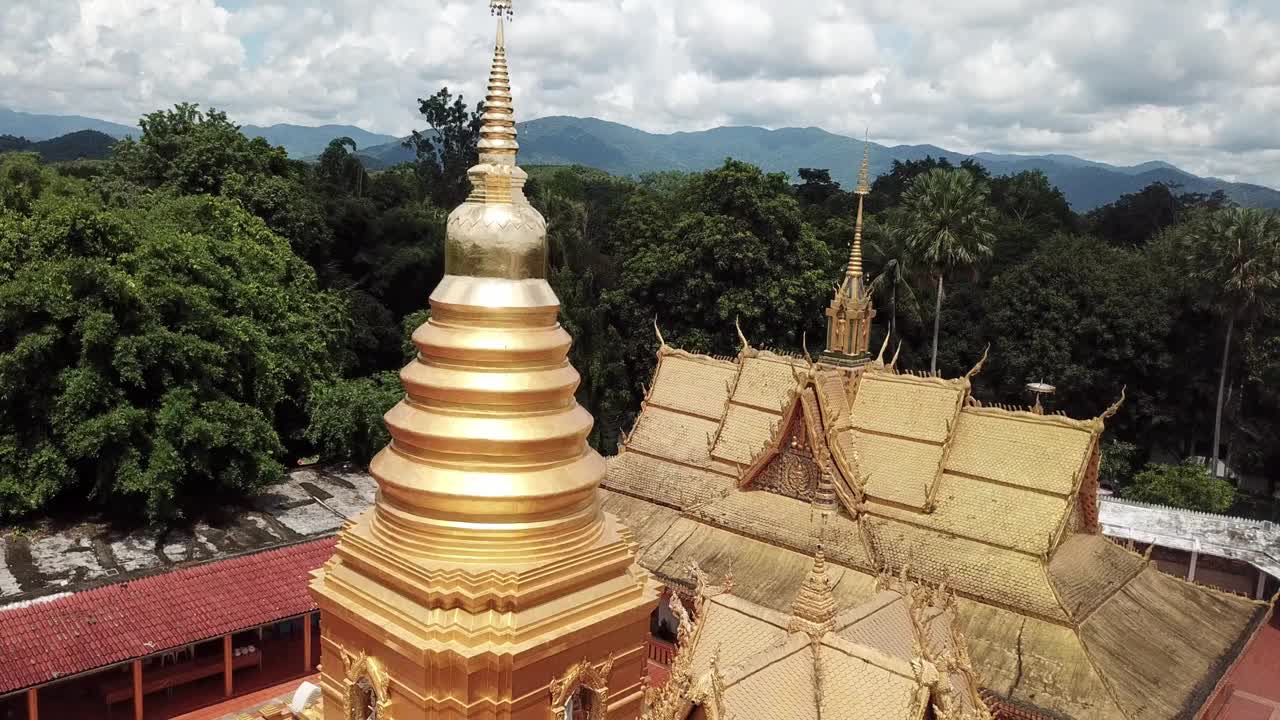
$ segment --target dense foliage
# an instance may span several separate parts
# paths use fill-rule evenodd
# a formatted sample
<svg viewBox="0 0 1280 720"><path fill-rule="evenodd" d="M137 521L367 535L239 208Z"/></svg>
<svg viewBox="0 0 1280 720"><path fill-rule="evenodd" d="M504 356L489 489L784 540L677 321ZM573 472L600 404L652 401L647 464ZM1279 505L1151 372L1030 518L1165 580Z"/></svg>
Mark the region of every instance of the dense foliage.
<svg viewBox="0 0 1280 720"><path fill-rule="evenodd" d="M425 129L410 140L416 163L367 172L351 139L338 137L313 164L290 160L280 148L244 137L226 115L185 104L143 117L141 137L116 144L111 160L46 165L32 154L7 154L0 162L0 516L21 515L58 500L126 508L155 517L185 515L253 491L300 458L368 460L387 439L380 417L401 395L395 371L413 351L405 335L424 320L427 296L442 275L446 213L467 193L466 170L476 159L478 112L446 89L419 102ZM1264 488L1280 471L1280 309L1280 218L1262 211L1235 211L1223 196L1192 195L1158 184L1081 217L1039 171L994 178L978 165L930 158L896 164L876 180L866 205L866 267L878 309L874 345L889 331L902 346L900 366L961 374L991 347L974 392L983 401L1027 404L1026 382L1043 380L1059 387L1049 407L1085 418L1099 413L1125 390L1129 401L1110 426L1102 467L1106 485L1150 501L1216 510L1231 497L1182 459L1221 452L1227 466ZM723 356L738 351L737 323L755 346L820 351L824 308L847 260L857 200L822 168L798 168L796 182L732 159L712 171L622 178L582 167L531 167L527 195L549 221L550 282L563 303L562 321L575 339L570 358L583 376L578 398L597 418L590 441L607 454L632 422L655 364L655 320L670 345Z"/></svg>
<svg viewBox="0 0 1280 720"><path fill-rule="evenodd" d="M0 222L0 499L6 514L36 509L55 497L80 494L111 505L140 507L157 516L230 492L250 492L277 479L289 434L301 431L302 402L317 379L334 373L333 350L342 343L347 311L339 296L319 290L314 273L261 221L227 199L154 194L127 208L105 207L82 188L39 167L41 187L34 193L5 192ZM0 162L0 176L10 182L28 158L10 156Z"/></svg>
<svg viewBox="0 0 1280 720"><path fill-rule="evenodd" d="M1151 464L1134 476L1131 482L1120 494L1127 499L1207 512L1224 513L1235 503L1235 490L1230 483L1223 479L1213 477L1204 465L1193 461L1188 461L1177 465Z"/></svg>

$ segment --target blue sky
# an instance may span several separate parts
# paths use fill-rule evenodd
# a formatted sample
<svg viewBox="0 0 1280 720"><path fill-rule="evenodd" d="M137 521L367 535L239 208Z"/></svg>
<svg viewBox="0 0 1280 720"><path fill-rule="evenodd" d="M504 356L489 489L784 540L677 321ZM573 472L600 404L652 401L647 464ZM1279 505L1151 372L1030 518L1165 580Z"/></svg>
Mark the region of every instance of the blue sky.
<svg viewBox="0 0 1280 720"><path fill-rule="evenodd" d="M931 143L960 151L1061 152L1124 165L1161 158L1197 173L1280 185L1280 42L1280 1L1259 0L825 0L821 3L758 0L516 0L516 19L508 35L518 113L523 119L554 114L590 115L658 132L702 129L719 125L816 126L853 136L870 126L873 138L886 143ZM416 126L416 99L446 85L472 99L481 93L493 25L482 0L6 0L0 6L0 106L35 112L77 113L123 122L182 100L221 107L242 123L350 124L399 135Z"/></svg>

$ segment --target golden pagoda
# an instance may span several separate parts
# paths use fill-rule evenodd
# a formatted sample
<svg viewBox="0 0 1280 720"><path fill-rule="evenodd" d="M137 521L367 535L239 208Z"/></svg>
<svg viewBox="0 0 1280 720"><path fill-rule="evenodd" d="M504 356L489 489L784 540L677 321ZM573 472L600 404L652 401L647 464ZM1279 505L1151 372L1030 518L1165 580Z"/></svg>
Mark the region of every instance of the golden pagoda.
<svg viewBox="0 0 1280 720"><path fill-rule="evenodd" d="M599 488L606 464L585 442L594 420L573 398L580 377L566 359L572 339L557 321L559 302L546 280L546 223L522 194L527 174L516 165L517 144L502 21L511 14L510 0L492 0L498 34L484 107L478 164L468 172L474 190L447 220L446 274L430 296L431 318L412 335L419 355L400 373L406 396L384 418L393 440L369 466L379 488L374 507L342 529L333 558L315 574L311 589L322 614L321 709L307 712L325 720L511 719L608 718L625 720L639 716L650 614L656 605L657 587L637 562L631 532L602 509Z"/></svg>
<svg viewBox="0 0 1280 720"><path fill-rule="evenodd" d="M826 347L822 357L825 362L846 366L856 365L867 359L871 325L876 313L872 306L869 290L865 282L862 259L863 205L865 196L870 193L869 162L869 142L866 142L857 185L854 191L858 198L858 203L854 234L849 260L843 281L835 290L831 303L826 311L827 323L827 338Z"/></svg>

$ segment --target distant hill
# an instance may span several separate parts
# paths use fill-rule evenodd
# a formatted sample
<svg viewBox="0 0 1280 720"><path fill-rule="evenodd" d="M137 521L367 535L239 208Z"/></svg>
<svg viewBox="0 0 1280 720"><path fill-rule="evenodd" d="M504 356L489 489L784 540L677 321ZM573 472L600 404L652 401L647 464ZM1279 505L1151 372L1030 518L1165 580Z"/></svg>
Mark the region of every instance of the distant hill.
<svg viewBox="0 0 1280 720"><path fill-rule="evenodd" d="M655 134L599 119L558 116L523 122L518 127L522 164L586 165L623 176L666 170L699 171L720 165L727 156L746 161L768 170L795 173L801 167L830 168L833 177L847 187L854 185L863 141L814 128L787 128L774 130L752 127L722 127L704 131ZM1062 190L1075 210L1083 213L1158 181L1182 186L1183 191L1209 193L1221 188L1233 201L1249 207L1280 207L1280 192L1262 186L1195 176L1160 160L1133 166L1116 166L1063 154L1023 155L984 153L969 155L926 144L887 146L872 143L872 176L888 172L894 160L919 160L927 156L946 157L955 164L971 158L998 175L1040 169ZM413 151L397 140L388 144L361 148L359 153L374 170L414 159Z"/></svg>
<svg viewBox="0 0 1280 720"><path fill-rule="evenodd" d="M45 162L58 162L85 159L106 159L117 139L104 133L92 130L82 130L51 139L33 142L25 138L8 135L0 135L0 152L14 151L37 152Z"/></svg>
<svg viewBox="0 0 1280 720"><path fill-rule="evenodd" d="M383 145L397 140L394 136L369 132L355 126L343 125L327 125L313 127L284 124L278 124L267 127L247 125L241 128L242 133L250 137L262 137L273 145L284 147L292 158L306 158L316 156L323 152L332 140L341 137L350 137L360 149L370 146Z"/></svg>
<svg viewBox="0 0 1280 720"><path fill-rule="evenodd" d="M0 134L21 137L36 142L62 136L82 130L94 130L118 139L131 135L136 137L140 132L137 128L87 117L34 114L0 108Z"/></svg>
<svg viewBox="0 0 1280 720"><path fill-rule="evenodd" d="M727 156L750 162L766 169L794 174L801 167L827 168L845 187L853 186L862 151L862 141L811 127L770 130L754 127L721 127L703 131L657 134L594 118L551 116L519 124L522 163L530 165L585 165L623 176L666 170L699 171L720 165ZM985 153L970 155L927 144L887 146L872 143L872 176L888 172L894 160L918 160L927 156L946 157L955 164L971 158L998 175L1037 169L1045 172L1051 183L1061 188L1074 209L1083 213L1158 181L1182 186L1182 191L1210 193L1221 189L1234 201L1247 207L1280 207L1280 191L1263 186L1195 176L1163 161L1151 161L1132 166L1117 166L1062 154L1028 155ZM368 168L379 169L414 160L413 150L403 146L401 139L346 125L312 127L280 124L267 127L243 126L243 133L285 147L292 158L316 158L333 138L351 136ZM39 141L77 130L98 130L114 137L137 133L136 129L90 118L37 115L0 110L0 133Z"/></svg>

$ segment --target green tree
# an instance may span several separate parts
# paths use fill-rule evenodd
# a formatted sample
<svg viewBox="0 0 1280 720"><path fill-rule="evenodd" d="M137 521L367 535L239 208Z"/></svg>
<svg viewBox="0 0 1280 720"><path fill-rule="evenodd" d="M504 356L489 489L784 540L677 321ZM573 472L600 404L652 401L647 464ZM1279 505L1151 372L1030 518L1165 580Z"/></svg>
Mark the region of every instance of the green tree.
<svg viewBox="0 0 1280 720"><path fill-rule="evenodd" d="M1125 499L1211 513L1224 513L1235 503L1235 490L1227 481L1213 477L1203 465L1191 460L1178 465L1151 464L1135 476L1131 484L1122 490L1121 495Z"/></svg>
<svg viewBox="0 0 1280 720"><path fill-rule="evenodd" d="M1130 482L1138 468L1140 451L1136 444L1112 439L1103 442L1101 446L1101 459L1099 471L1100 484L1105 488L1114 489L1122 488Z"/></svg>
<svg viewBox="0 0 1280 720"><path fill-rule="evenodd" d="M225 113L212 109L205 113L196 104L180 103L173 109L150 113L140 118L141 136L136 140L127 137L114 147L114 156L122 174L132 181L147 187L171 187L184 194L219 194L230 176L283 175L287 173L288 156L284 149L273 147L262 138L248 139Z"/></svg>
<svg viewBox="0 0 1280 720"><path fill-rule="evenodd" d="M360 197L368 183L368 176L360 159L356 154L357 146L354 140L349 137L341 137L332 140L318 158L316 169L318 178L339 192Z"/></svg>
<svg viewBox="0 0 1280 720"><path fill-rule="evenodd" d="M478 103L470 112L461 95L454 97L446 86L427 99L419 99L419 110L430 131L415 131L404 144L415 149L418 169L433 202L437 207L452 208L463 202L470 190L467 170L479 162L477 147L482 120L482 103Z"/></svg>
<svg viewBox="0 0 1280 720"><path fill-rule="evenodd" d="M336 297L318 290L314 275L264 223L223 199L156 197L145 206L121 210L98 207L89 198L43 196L28 214L0 213L0 515L11 517L36 510L54 498L81 498L154 517L171 517L195 509L214 498L252 492L278 479L287 444L299 441L301 404L313 383L335 372L331 357L341 342L345 310Z"/></svg>
<svg viewBox="0 0 1280 720"><path fill-rule="evenodd" d="M1051 185L1048 178L1042 171L1033 170L991 179L991 203L999 215L995 230L997 238L994 250L993 272L999 272L1020 262L1037 249L1043 241L1061 233L1070 233L1076 229L1077 219L1061 190Z"/></svg>
<svg viewBox="0 0 1280 720"><path fill-rule="evenodd" d="M353 461L366 466L378 452L391 441L383 416L405 396L398 371L381 371L366 377L331 379L316 384L308 403L309 423L305 432L306 439L312 443L322 461ZM417 355L417 349L412 340L413 332L430 318L430 308L423 308L406 316L401 324L401 360L407 363Z"/></svg>
<svg viewBox="0 0 1280 720"><path fill-rule="evenodd" d="M902 232L908 245L921 263L929 268L936 281L937 288L932 349L931 372L936 373L939 332L944 294L944 275L957 269L970 268L992 255L995 237L992 231L996 214L989 204L987 186L967 170L934 169L916 179L903 197Z"/></svg>
<svg viewBox="0 0 1280 720"><path fill-rule="evenodd" d="M1125 411L1112 423L1135 439L1141 433L1143 441L1170 431L1167 406L1176 388L1169 388L1166 379L1173 360L1169 340L1171 324L1170 292L1162 272L1141 251L1116 248L1094 238L1061 236L1049 239L1037 252L993 280L983 298L980 331L992 348L990 363L983 376L1005 398L1025 399L1024 383L1043 379L1059 387L1053 406L1077 417L1094 416L1128 385Z"/></svg>
<svg viewBox="0 0 1280 720"><path fill-rule="evenodd" d="M146 114L139 122L142 132L138 139L127 138L114 145L113 156L118 179L146 189L168 191L182 195L218 195L233 198L266 222L269 228L287 239L296 252L318 269L326 266L331 238L318 202L305 190L305 181L310 171L308 164L289 160L284 148L274 147L261 138L248 139L223 111L201 112L196 104L182 103L171 109ZM126 189L107 183L113 202L131 193Z"/></svg>
<svg viewBox="0 0 1280 720"><path fill-rule="evenodd" d="M913 286L917 273L913 267L913 253L901 229L903 223L894 219L892 211L885 211L883 220L876 218L867 223L867 242L870 258L879 264L880 270L871 280L868 286L871 293L879 298L881 304L887 303L889 309L888 336L892 338L898 335L897 319L900 306L912 321L920 322L919 302Z"/></svg>
<svg viewBox="0 0 1280 720"><path fill-rule="evenodd" d="M1203 282L1218 313L1226 319L1210 456L1214 475L1218 476L1223 410L1234 334L1238 324L1246 328L1255 317L1272 309L1280 292L1280 215L1272 211L1252 209L1229 209L1205 214L1191 225L1185 237L1193 276Z"/></svg>
<svg viewBox="0 0 1280 720"><path fill-rule="evenodd" d="M719 168L691 178L685 195L675 200L676 207L661 208L664 203L641 202L628 208L646 215L642 222L624 217L620 222L646 234L631 236L629 249L623 253L621 287L630 311L617 327L634 328L647 326L657 314L684 347L699 352L731 353L738 345L734 322L737 318L759 345L798 347L804 329L817 329L821 316L820 310L833 280L827 273L829 253L803 221L784 174L767 174L747 163L730 160Z"/></svg>

